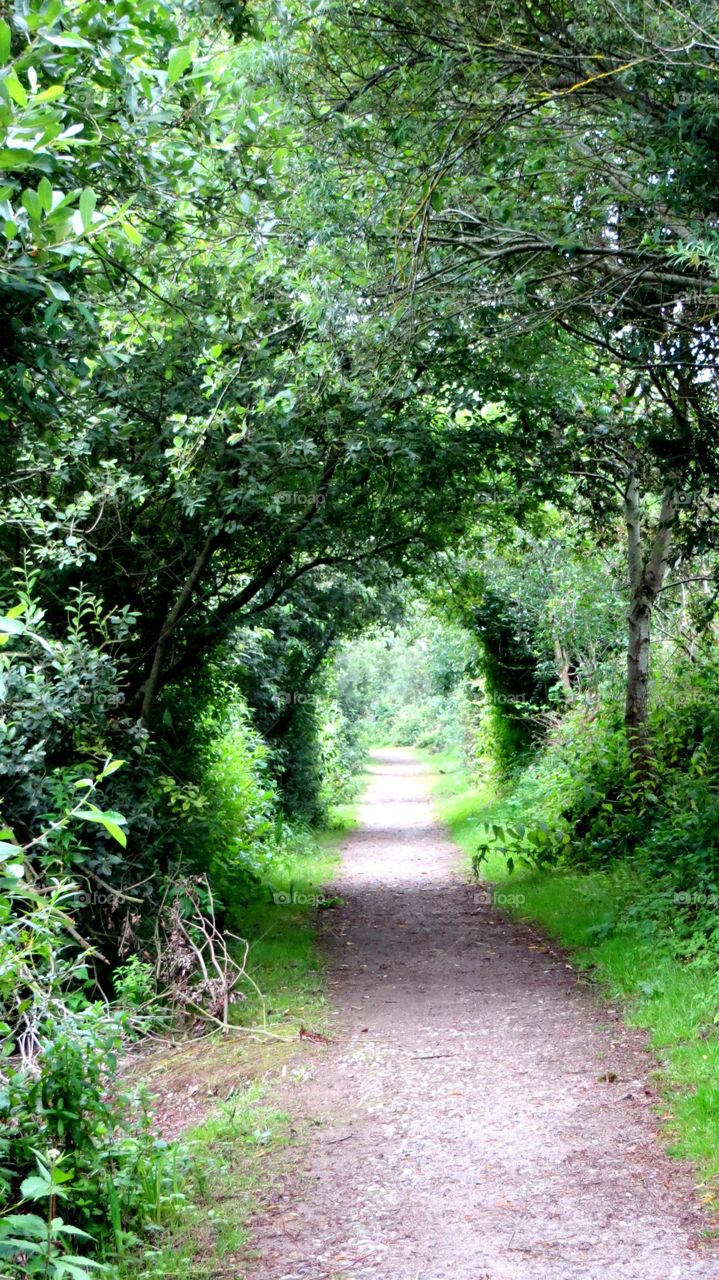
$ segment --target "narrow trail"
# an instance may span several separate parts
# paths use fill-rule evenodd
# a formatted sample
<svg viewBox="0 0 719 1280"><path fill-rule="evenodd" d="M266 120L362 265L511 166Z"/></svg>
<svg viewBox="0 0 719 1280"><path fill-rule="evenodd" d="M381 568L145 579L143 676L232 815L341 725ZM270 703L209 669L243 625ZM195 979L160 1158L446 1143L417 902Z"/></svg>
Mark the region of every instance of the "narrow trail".
<svg viewBox="0 0 719 1280"><path fill-rule="evenodd" d="M286 1081L278 1103L310 1128L301 1156L290 1157L282 1185L255 1219L247 1280L710 1280L719 1278L719 1252L698 1242L703 1223L688 1170L663 1155L655 1131L651 1065L642 1033L629 1030L578 982L577 974L528 930L484 905L482 893L462 876L456 851L432 819L422 768L408 751L375 752L360 826L346 841L338 888L346 905L328 914L326 938L337 1041L307 1060L308 1077Z"/></svg>

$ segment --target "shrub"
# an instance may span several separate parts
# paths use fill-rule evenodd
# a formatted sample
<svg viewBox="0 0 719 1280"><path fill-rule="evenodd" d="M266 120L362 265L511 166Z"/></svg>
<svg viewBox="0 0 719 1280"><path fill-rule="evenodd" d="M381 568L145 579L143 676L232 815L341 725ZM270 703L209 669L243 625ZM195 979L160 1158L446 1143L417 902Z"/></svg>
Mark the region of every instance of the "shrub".
<svg viewBox="0 0 719 1280"><path fill-rule="evenodd" d="M516 777L503 807L510 820L496 837L509 858L539 865L566 864L589 869L601 869L630 861L643 871L649 888L631 910L644 918L672 915L672 929L685 948L688 940L719 934L716 923L719 900L719 668L706 656L691 663L669 662L657 672L653 681L651 726L657 754L657 784L651 794L637 789L631 773L619 697L609 684L600 707L570 709L530 765ZM522 815L531 814L531 823L521 827Z"/></svg>
<svg viewBox="0 0 719 1280"><path fill-rule="evenodd" d="M205 849L203 858L213 890L223 904L229 906L250 895L266 874L283 841L282 823L278 816L278 792L270 771L269 751L251 725L246 705L234 691L224 713L224 723L216 737L208 736L201 784L202 792L207 801L203 815Z"/></svg>
<svg viewBox="0 0 719 1280"><path fill-rule="evenodd" d="M133 1194L118 1202L118 1180L131 1187L128 1170L151 1157L154 1147L141 1094L135 1090L121 1090L116 1083L117 1062L124 1035L124 1013L88 996L90 952L79 943L71 912L76 888L59 882L45 894L23 883L22 850L9 851L7 843L0 857L0 1021L4 1055L0 1081L0 1193L18 1212L0 1216L0 1251L7 1276L36 1274L18 1259L17 1239L30 1238L31 1260L42 1259L49 1275L58 1274L69 1245L90 1237L99 1247L117 1246L132 1227L142 1222L147 1210ZM58 1227L39 1235L38 1218L30 1206L42 1196L58 1202ZM117 1131L122 1130L123 1143L116 1143ZM41 1180L50 1180L44 1193Z"/></svg>

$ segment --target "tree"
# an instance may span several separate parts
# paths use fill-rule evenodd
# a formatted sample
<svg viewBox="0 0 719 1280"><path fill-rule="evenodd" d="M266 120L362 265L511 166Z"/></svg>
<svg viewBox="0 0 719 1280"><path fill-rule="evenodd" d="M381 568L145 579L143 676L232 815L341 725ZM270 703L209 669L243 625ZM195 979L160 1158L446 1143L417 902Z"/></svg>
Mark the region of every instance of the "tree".
<svg viewBox="0 0 719 1280"><path fill-rule="evenodd" d="M582 1L566 11L551 4L443 8L427 0L408 6L388 1L371 10L349 2L318 14L308 29L312 62L296 92L346 158L346 189L356 196L357 217L378 257L391 253L394 267L388 288L404 307L418 344L459 313L465 355L488 345L505 372L503 395L518 422L529 406L517 384L535 360L534 332L548 331L571 383L603 358L607 374L601 387L605 411L635 395L639 406L650 404L651 434L628 425L625 409L613 445L628 456L620 486L617 459L603 449L598 423L572 440L558 396L542 410L559 434L550 451L566 477L581 474L594 491L589 502L604 509L611 479L629 518L632 597L628 667L627 726L638 772L647 771L646 682L649 617L671 559L676 520L682 515L685 540L714 518L710 500L678 513L675 501L692 470L713 493L716 460L709 442L718 420L711 376L716 365L717 257L710 175L716 164L715 114L709 87L716 68L715 44L699 5L677 11L653 4L630 7ZM659 485L665 496L656 538L645 560L637 544L636 484ZM459 377L481 395L490 396L500 380L492 370L473 371L468 358ZM573 360L553 340L560 331L576 345ZM387 283L375 293L380 311L386 311ZM508 371L507 343L516 361Z"/></svg>
<svg viewBox="0 0 719 1280"><path fill-rule="evenodd" d="M93 0L65 7L53 1L28 13L18 2L2 30L9 60L4 75L8 215L3 304L11 337L1 403L8 445L0 469L4 522L0 540L0 588L9 608L17 601L19 565L29 603L57 644L78 631L59 689L57 673L30 690L42 703L36 722L51 725L5 802L14 822L30 827L54 787L72 786L72 762L107 751L134 758L138 795L123 798L137 828L154 834L141 858L165 862L155 775L182 751L161 723L174 689L195 684L200 712L203 666L232 649L249 628L264 626L282 640L289 615L297 625L297 667L287 680L308 680L339 637L377 609L377 599L400 575L419 575L425 560L462 528L472 511L472 474L483 469L488 432L408 377L405 353L341 277L336 264L362 256L349 237L331 249L321 235L308 236L309 204L294 211L295 162L311 168L313 159L263 71L263 46L247 39L235 45L219 15L199 5L123 3L110 10ZM131 884L144 878L131 858L96 870ZM28 726L26 686L8 708L12 734ZM278 751L290 725L262 720Z"/></svg>

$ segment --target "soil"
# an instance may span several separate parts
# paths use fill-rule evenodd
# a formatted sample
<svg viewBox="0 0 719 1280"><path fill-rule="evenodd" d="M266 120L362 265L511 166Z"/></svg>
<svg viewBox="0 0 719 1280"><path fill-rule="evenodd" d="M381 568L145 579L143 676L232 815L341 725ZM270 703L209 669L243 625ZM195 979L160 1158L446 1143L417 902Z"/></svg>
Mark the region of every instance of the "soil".
<svg viewBox="0 0 719 1280"><path fill-rule="evenodd" d="M719 1280L719 1248L701 1237L708 1225L696 1198L691 1170L663 1154L656 1118L658 1099L651 1082L655 1066L642 1033L627 1028L616 1013L600 1003L565 958L530 929L491 907L486 889L469 882L455 847L432 819L423 767L407 751L375 753L360 827L345 840L341 876L333 887L345 904L322 915L332 1000L336 1010L332 1045L309 1047L304 1070L287 1074L274 1101L288 1110L306 1138L253 1223L252 1254L245 1263L247 1280L622 1280Z"/></svg>

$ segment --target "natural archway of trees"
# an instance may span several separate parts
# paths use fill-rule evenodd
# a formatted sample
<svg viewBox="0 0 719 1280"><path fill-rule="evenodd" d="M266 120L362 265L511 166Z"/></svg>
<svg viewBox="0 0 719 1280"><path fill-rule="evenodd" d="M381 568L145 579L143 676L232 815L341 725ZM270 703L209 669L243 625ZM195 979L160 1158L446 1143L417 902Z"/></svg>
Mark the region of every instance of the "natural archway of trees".
<svg viewBox="0 0 719 1280"><path fill-rule="evenodd" d="M227 1023L242 974L245 914L336 801L350 796L370 740L459 750L505 791L532 768L537 824L504 829L499 843L512 863L605 867L642 858L652 884L694 896L679 935L716 960L716 924L704 905L719 877L717 601L718 595L719 33L713 4L640 0L476 4L191 0L9 0L0 7L0 283L1 340L0 739L2 778L0 1013L9 1069L1 1095L0 1184L15 1207L73 1177L71 1224L100 1238L106 1261L143 1212L117 1171L140 1160L141 1139L109 1180L96 1179L102 1132L126 1121L99 1086L127 1029L117 1000L160 1003L172 1024ZM87 1275L60 1233L25 1252L0 1215L0 1252L11 1275ZM69 1152L65 1165L38 1155L38 1144Z"/></svg>

